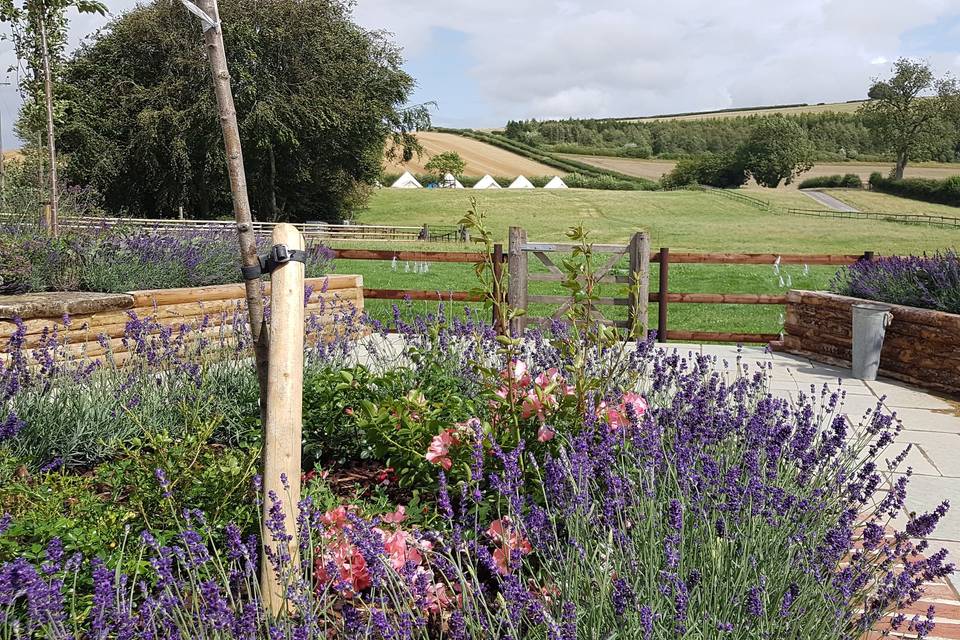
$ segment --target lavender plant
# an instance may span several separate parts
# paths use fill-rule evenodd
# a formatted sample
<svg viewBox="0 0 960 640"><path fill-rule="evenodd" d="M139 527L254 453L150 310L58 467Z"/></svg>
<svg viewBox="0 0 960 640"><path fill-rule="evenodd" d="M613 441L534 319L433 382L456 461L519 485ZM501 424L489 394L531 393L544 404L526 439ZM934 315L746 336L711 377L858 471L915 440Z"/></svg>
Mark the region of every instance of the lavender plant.
<svg viewBox="0 0 960 640"><path fill-rule="evenodd" d="M10 225L0 230L0 262L6 265L0 273L0 288L9 293L54 290L76 290L106 292L120 292L145 289L187 287L239 282L240 278L234 235L221 229L151 229L105 226L70 231L60 238L51 238L38 229L21 225ZM332 252L320 243L309 247L306 271L308 277L322 276L332 271ZM268 239L261 238L262 250L266 252Z"/></svg>
<svg viewBox="0 0 960 640"><path fill-rule="evenodd" d="M862 261L841 269L830 283L830 290L834 293L884 302L931 309L953 313L960 313L960 257L955 250L948 250L928 256L885 257L871 261Z"/></svg>
<svg viewBox="0 0 960 640"><path fill-rule="evenodd" d="M140 574L126 575L94 559L83 570L93 576L93 608L76 607L69 590L80 562L66 560L54 540L43 562L12 561L0 566L0 608L6 637L66 637L417 638L812 638L858 638L894 613L887 626L922 639L935 628L933 613L908 617L896 613L921 597L924 583L952 572L944 551L932 552L926 540L948 508L908 516L902 533L890 530L890 521L903 514L907 476L899 476L885 489L885 475L904 460L900 454L883 463L899 427L878 408L852 427L841 414L843 394L824 389L791 403L770 397L764 369L737 365L725 373L714 359L661 352L643 343L631 357L635 367L651 372L643 388L649 406L634 405L615 420L609 411L587 410L576 429L558 430L559 450L540 458L527 443L505 451L480 424L459 434L473 473L453 487L440 474L436 506L444 526L437 530L404 529L404 510L365 520L346 505L323 512L305 497L296 525L284 522L278 497L273 495L266 560L274 563L287 601L276 618L265 612L256 580L260 543L229 525L222 534L210 530L201 514L185 510L180 534L164 543L145 533L129 542L129 553L140 559ZM166 473L157 472L161 487L171 487ZM296 556L285 550L295 540Z"/></svg>

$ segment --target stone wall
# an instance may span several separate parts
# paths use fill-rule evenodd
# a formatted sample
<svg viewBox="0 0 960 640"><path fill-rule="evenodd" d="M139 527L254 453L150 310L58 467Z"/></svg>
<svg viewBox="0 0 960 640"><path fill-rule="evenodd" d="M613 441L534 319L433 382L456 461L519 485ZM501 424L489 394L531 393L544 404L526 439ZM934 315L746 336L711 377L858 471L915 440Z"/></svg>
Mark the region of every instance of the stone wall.
<svg viewBox="0 0 960 640"><path fill-rule="evenodd" d="M956 394L960 392L960 315L892 304L893 323L887 328L880 364L880 375L902 380L918 386ZM827 293L795 290L788 293L783 350L831 364L850 366L852 355L852 306L864 300Z"/></svg>

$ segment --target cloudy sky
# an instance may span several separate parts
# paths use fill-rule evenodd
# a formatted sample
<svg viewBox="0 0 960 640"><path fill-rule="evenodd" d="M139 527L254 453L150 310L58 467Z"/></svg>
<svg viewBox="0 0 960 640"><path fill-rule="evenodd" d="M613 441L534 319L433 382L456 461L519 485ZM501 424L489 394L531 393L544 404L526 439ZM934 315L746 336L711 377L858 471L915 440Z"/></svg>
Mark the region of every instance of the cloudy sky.
<svg viewBox="0 0 960 640"><path fill-rule="evenodd" d="M588 116L630 116L765 104L851 100L863 97L870 78L888 73L891 61L902 55L930 60L937 72L960 74L960 1L951 0L802 0L487 0L483 3L463 0L356 0L355 17L365 27L390 31L405 51L408 69L419 83L415 101L437 101L436 124L480 127L502 125L507 119ZM13 87L0 87L4 141L9 141L19 98ZM75 42L103 24L102 18L75 17L71 34ZM134 7L137 0L107 0L113 15ZM14 62L5 41L0 46L3 68Z"/></svg>

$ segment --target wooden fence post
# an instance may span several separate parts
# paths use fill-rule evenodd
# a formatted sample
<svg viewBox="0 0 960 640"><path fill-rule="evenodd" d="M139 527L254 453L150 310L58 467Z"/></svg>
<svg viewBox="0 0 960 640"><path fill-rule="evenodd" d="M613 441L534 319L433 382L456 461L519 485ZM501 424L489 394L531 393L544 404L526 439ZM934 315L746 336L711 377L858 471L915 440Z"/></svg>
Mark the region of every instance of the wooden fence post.
<svg viewBox="0 0 960 640"><path fill-rule="evenodd" d="M526 230L520 227L509 227L508 260L509 281L508 286L508 305L511 310L525 312L527 308L528 255L523 248L527 241ZM510 320L510 334L517 338L523 334L527 326L527 319L525 315L520 315Z"/></svg>
<svg viewBox="0 0 960 640"><path fill-rule="evenodd" d="M628 323L634 338L646 339L649 325L648 317L649 295L649 258L649 236L643 232L638 232L632 236L629 246L629 254L631 285L629 304ZM632 279L639 278L639 283Z"/></svg>
<svg viewBox="0 0 960 640"><path fill-rule="evenodd" d="M493 268L493 306L492 321L494 328L498 335L503 335L507 332L504 326L502 314L504 313L503 304L504 300L502 287L503 267L503 259L504 257L502 244L498 243L494 245L492 258Z"/></svg>
<svg viewBox="0 0 960 640"><path fill-rule="evenodd" d="M57 219L53 212L53 207L49 202L45 202L43 207L42 220L42 225L45 230L47 235L54 237L57 237L59 232Z"/></svg>
<svg viewBox="0 0 960 640"><path fill-rule="evenodd" d="M272 274L270 311L271 339L269 348L267 406L264 434L263 473L264 494L263 523L269 520L273 493L282 502L287 532L293 536L288 546L292 571L297 565L297 508L300 498L304 336L304 263L291 261L280 265ZM273 565L267 557L261 559L261 589L265 608L272 614L279 613L286 598L284 585L278 585ZM280 224L275 227L272 236L272 245L284 245L290 250L302 250L304 246L303 236L292 224ZM262 542L265 547L271 544L272 536L264 523Z"/></svg>
<svg viewBox="0 0 960 640"><path fill-rule="evenodd" d="M658 320L657 341L661 343L666 343L668 339L668 304L669 282L669 248L660 248L659 275L658 310Z"/></svg>

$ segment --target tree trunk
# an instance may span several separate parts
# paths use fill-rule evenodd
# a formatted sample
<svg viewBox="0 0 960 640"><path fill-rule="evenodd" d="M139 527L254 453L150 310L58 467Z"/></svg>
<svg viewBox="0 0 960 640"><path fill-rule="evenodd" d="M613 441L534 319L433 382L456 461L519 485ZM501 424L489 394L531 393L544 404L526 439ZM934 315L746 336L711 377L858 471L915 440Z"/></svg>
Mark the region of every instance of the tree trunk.
<svg viewBox="0 0 960 640"><path fill-rule="evenodd" d="M44 77L45 101L46 105L48 148L50 167L50 202L52 216L50 222L50 233L55 236L58 234L58 215L59 211L58 182L53 107L53 95L51 71L45 23L45 19L41 15L40 22L40 30Z"/></svg>
<svg viewBox="0 0 960 640"><path fill-rule="evenodd" d="M268 147L269 161L269 178L270 200L269 204L271 220L278 221L279 215L276 193L276 165L274 149L272 145Z"/></svg>
<svg viewBox="0 0 960 640"><path fill-rule="evenodd" d="M204 35L218 107L224 142L240 248L242 266L254 266L258 264L256 237L253 229L251 209L248 197L239 130L219 19L217 0L199 0L198 5L217 25L204 31ZM268 346L269 336L264 316L263 282L258 278L245 280L246 297L260 392L260 410L262 424L266 424L266 402L269 350Z"/></svg>
<svg viewBox="0 0 960 640"><path fill-rule="evenodd" d="M906 152L900 152L897 156L896 164L894 174L894 178L898 180L903 179L906 167L908 163L908 157Z"/></svg>

